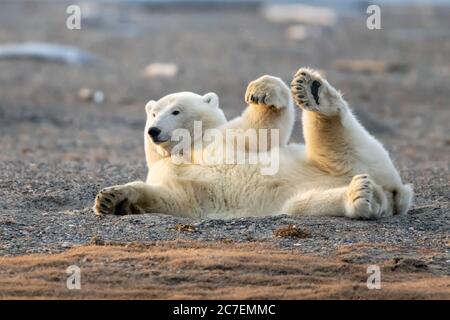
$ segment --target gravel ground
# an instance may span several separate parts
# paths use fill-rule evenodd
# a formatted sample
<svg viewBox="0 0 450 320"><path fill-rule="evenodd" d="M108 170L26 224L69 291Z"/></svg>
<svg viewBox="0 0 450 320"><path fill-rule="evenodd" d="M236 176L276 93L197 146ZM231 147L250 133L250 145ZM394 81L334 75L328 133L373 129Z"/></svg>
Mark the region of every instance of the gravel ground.
<svg viewBox="0 0 450 320"><path fill-rule="evenodd" d="M330 257L347 248L349 262L370 263L387 259L417 259L428 265L430 273L449 275L450 157L450 60L450 10L446 8L391 8L383 13L383 31L368 31L363 16L342 17L334 28L320 27L320 35L297 42L286 37L287 24L272 24L260 15L258 8L250 6L240 9L198 11L173 7L169 10L109 5L100 16L93 6L81 32L65 30L65 7L56 3L12 2L3 3L0 13L0 43L30 40L62 43L76 46L97 54L104 62L88 68L29 61L0 61L0 255L9 256L37 253L53 253L90 242L93 238L120 243L161 241L178 239L237 242L260 242L272 244L282 249ZM322 69L333 84L342 90L362 121L390 150L405 181L415 184L416 204L408 215L376 221L357 221L325 217L290 217L282 215L276 217L193 221L158 214L96 218L90 208L96 192L103 187L144 178L146 173L143 148L142 130L145 122L144 105L146 101L175 91L218 92L227 117L237 116L243 107L243 96L247 83L262 74L274 74L289 82L295 70L303 64ZM351 72L339 70L334 63L340 59L374 59L389 63L402 63L405 67L400 70L377 72ZM181 70L177 77L148 79L141 74L145 66L153 62L175 62ZM105 92L106 101L100 105L80 100L78 92L83 86ZM282 238L274 236L274 230L291 224L309 233L305 238ZM176 230L178 224L194 225L190 232ZM296 129L294 140L301 141L300 128Z"/></svg>
<svg viewBox="0 0 450 320"><path fill-rule="evenodd" d="M415 206L408 215L390 218L379 221L359 221L330 217L293 217L284 215L262 218L243 218L227 220L195 220L158 214L96 217L91 210L92 200L99 188L120 181L138 178L146 167L132 168L104 163L94 169L74 162L49 165L45 164L33 165L18 162L6 162L1 164L1 172L13 174L2 181L1 193L3 213L0 219L1 241L0 254L5 255L27 254L40 252L53 253L91 242L95 239L121 244L136 242L152 242L166 240L184 240L242 242L262 242L276 245L281 248L326 257L333 256L339 248L355 246L355 251L351 258L360 263L370 263L382 260L407 257L425 260L439 273L449 274L447 249L448 243L448 207L442 208L438 202ZM275 237L274 231L293 224L306 233L306 238L286 237ZM423 182L433 190L427 190L440 197L446 196L439 186L432 186L431 179ZM179 225L193 226L188 230L180 230ZM433 170L426 170L423 175L433 176Z"/></svg>

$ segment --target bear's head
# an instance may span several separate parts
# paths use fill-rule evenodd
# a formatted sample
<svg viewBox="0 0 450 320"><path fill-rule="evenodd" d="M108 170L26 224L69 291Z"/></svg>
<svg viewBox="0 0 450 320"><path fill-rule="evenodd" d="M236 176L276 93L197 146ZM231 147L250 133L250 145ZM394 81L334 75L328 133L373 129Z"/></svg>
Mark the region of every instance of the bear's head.
<svg viewBox="0 0 450 320"><path fill-rule="evenodd" d="M201 121L203 131L204 129L219 127L227 122L223 112L219 107L219 99L216 93L211 92L202 96L191 92L180 92L167 95L157 101L151 100L146 104L147 121L145 129L146 143L152 145L160 155L165 156L170 155L172 149L178 142L171 139L174 131L178 129L184 129L189 131L191 137L194 137L194 121Z"/></svg>

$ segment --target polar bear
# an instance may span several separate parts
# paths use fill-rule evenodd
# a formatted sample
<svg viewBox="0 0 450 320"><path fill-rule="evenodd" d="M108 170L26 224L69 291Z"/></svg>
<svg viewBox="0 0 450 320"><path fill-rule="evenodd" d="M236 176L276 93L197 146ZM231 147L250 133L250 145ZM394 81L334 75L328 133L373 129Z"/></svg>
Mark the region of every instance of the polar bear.
<svg viewBox="0 0 450 320"><path fill-rule="evenodd" d="M411 204L413 195L411 185L404 185L386 150L356 119L341 94L314 70L301 67L296 74L291 84L291 93L283 81L273 81L273 77L267 76L259 79L249 86L246 98L250 105L241 118L221 125L235 127L251 125L276 126L287 128L286 135L290 135L291 114L282 118L289 118L285 127L279 122L269 120L271 116L277 117L277 110L289 110L291 95L296 104L304 110L302 115L305 144L280 144L274 147L278 153L280 164L278 172L273 175L260 175L259 165L205 165L201 163L175 165L168 156L153 163L149 170L146 182L138 181L103 189L96 197L94 209L97 214L131 214L147 212L156 212L195 218L221 218L283 214L300 215L327 215L366 219L374 219L407 212ZM251 121L254 115L258 121ZM150 103L154 108L158 104Z"/></svg>
<svg viewBox="0 0 450 320"><path fill-rule="evenodd" d="M295 120L295 112L288 86L279 78L265 75L249 83L245 95L247 106L242 115L228 122L219 106L219 99L216 93L211 92L201 96L191 92L182 92L170 94L157 101L151 100L146 104L145 108L147 115L147 120L144 132L145 150L147 164L148 168L161 159L170 156L173 149L178 141L171 139L175 130L182 129L188 130L192 138L194 134L194 122L198 121L202 126L202 131L212 128L217 128L223 131L230 129L239 129L243 132L249 129L267 129L268 148L279 146L286 146L291 135ZM270 129L279 129L278 141L270 141ZM258 139L263 133L256 131Z"/></svg>
<svg viewBox="0 0 450 320"><path fill-rule="evenodd" d="M180 92L165 96L158 101L150 100L145 107L147 118L144 134L146 162L149 169L155 162L169 156L175 142L171 138L173 131L180 128L188 130L193 134L194 126L194 121L201 121L206 129L225 125L227 121L223 112L219 107L219 99L216 93L211 92L201 96L197 94L189 92Z"/></svg>

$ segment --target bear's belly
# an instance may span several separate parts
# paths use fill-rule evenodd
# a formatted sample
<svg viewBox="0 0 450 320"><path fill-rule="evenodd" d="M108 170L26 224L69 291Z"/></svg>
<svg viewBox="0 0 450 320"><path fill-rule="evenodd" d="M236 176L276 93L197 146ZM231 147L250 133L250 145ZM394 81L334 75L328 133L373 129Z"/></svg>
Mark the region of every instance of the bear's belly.
<svg viewBox="0 0 450 320"><path fill-rule="evenodd" d="M194 182L195 195L203 213L203 217L214 218L241 217L248 216L261 216L279 214L283 205L288 198L293 195L294 191L292 187L295 183L282 178L278 175L268 176L260 174L258 166L252 167L246 166L242 167L238 166L222 166L207 169L202 172L203 177L209 177L207 181Z"/></svg>
<svg viewBox="0 0 450 320"><path fill-rule="evenodd" d="M262 216L282 214L282 209L287 200L296 194L317 188L323 185L330 185L329 177L324 180L323 173L307 164L304 157L303 148L297 151L289 147L280 150L279 166L275 174L269 175L262 174L261 165L206 165L196 164L174 165L168 160L161 160L151 167L147 183L163 185L185 193L189 199L195 198L197 206L195 212L201 212L203 218L219 218L253 216Z"/></svg>

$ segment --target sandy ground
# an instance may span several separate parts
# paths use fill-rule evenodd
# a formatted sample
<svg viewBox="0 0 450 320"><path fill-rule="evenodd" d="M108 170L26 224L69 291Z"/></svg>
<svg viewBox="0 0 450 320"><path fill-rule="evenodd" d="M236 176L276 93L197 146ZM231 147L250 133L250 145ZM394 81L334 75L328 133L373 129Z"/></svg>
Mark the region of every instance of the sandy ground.
<svg viewBox="0 0 450 320"><path fill-rule="evenodd" d="M1 259L0 282L2 298L37 299L56 297L67 299L79 298L122 299L138 298L143 299L299 299L407 299L448 299L449 277L431 275L418 269L417 264L408 260L401 262L386 261L380 264L382 271L382 284L379 290L368 290L366 266L359 264L353 264L342 261L347 251L341 250L338 259L324 259L301 255L259 244L204 243L176 241L159 245L131 244L127 245L85 246L50 256L32 255ZM68 265L78 265L81 269L81 289L68 290L65 284L68 276L63 268Z"/></svg>
<svg viewBox="0 0 450 320"><path fill-rule="evenodd" d="M193 10L186 8L121 7L109 5L100 11L91 5L79 32L65 29L65 6L56 4L6 1L0 12L0 43L24 41L48 41L76 46L99 55L102 62L89 67L72 66L33 61L0 61L0 289L0 297L66 298L89 297L184 298L196 288L196 298L321 298L450 298L449 246L450 96L450 8L390 8L383 11L382 31L366 30L364 16L341 17L335 27L311 27L312 37L300 41L289 39L285 34L290 24L274 24L263 18L258 7L250 6L220 10ZM374 222L354 221L336 218L280 217L195 221L154 214L138 216L96 218L90 208L97 190L107 186L144 178L146 173L143 148L144 103L174 91L217 92L227 117L237 116L244 106L243 97L247 83L262 74L277 75L289 82L297 68L305 65L321 69L335 86L342 90L362 121L389 149L405 181L415 184L416 202L409 215ZM65 268L74 262L89 270L83 289L77 293L65 290ZM146 78L142 71L152 62L173 62L181 68L179 74L171 78ZM363 288L368 264L381 264L387 285L375 292ZM375 60L388 67L364 71L348 70L341 63L362 59ZM83 87L104 91L106 99L102 105L84 101L77 94ZM273 232L288 225L297 225L307 236L299 238L276 237ZM93 237L114 244L110 246L87 246ZM299 123L293 141L302 141ZM153 265L155 257L166 262ZM178 224L193 225L181 229ZM328 265L332 271L322 271Z"/></svg>

